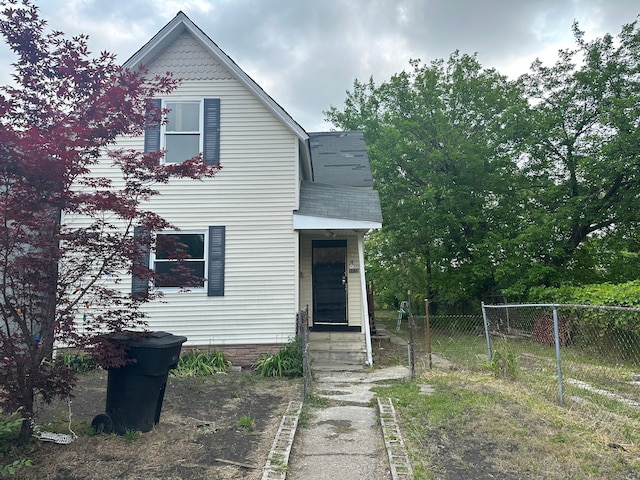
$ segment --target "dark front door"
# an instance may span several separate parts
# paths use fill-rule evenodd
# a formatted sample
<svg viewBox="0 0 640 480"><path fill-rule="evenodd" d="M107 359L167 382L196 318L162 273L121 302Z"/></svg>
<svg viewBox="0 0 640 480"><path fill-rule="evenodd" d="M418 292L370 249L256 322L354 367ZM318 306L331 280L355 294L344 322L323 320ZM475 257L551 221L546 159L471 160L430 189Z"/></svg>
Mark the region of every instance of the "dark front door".
<svg viewBox="0 0 640 480"><path fill-rule="evenodd" d="M347 295L346 254L347 244L346 240L317 240L312 242L313 282L313 308L314 324L347 325Z"/></svg>

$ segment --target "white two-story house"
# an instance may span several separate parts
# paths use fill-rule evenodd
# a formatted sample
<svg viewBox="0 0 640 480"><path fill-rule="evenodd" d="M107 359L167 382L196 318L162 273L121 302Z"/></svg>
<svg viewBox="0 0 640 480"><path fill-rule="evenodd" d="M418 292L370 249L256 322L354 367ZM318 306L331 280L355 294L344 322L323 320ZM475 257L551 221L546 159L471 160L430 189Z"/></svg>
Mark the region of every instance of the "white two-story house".
<svg viewBox="0 0 640 480"><path fill-rule="evenodd" d="M363 137L360 132L308 133L181 11L124 64L128 69L144 64L151 74L171 72L183 82L169 97L154 99L157 105L170 110L167 125L147 131L144 137L123 138L119 147L166 151L164 162L180 162L202 151L206 161L223 166L214 179L202 181L178 180L159 186L160 194L151 201L151 208L180 229L158 235L178 235L179 242L189 247L189 259L183 263L204 281L186 291L170 281L152 284L132 278L133 293L153 287L163 292L162 299L145 304L150 328L188 337L186 346L210 347L227 352L234 364L248 365L262 352L274 351L296 334L296 314L308 306L310 324L316 345L331 344L334 332L350 336L353 362L372 363L366 296L363 243L367 231L382 227L380 201L373 184ZM159 236L157 250L144 259L157 272L169 272L174 265Z"/></svg>

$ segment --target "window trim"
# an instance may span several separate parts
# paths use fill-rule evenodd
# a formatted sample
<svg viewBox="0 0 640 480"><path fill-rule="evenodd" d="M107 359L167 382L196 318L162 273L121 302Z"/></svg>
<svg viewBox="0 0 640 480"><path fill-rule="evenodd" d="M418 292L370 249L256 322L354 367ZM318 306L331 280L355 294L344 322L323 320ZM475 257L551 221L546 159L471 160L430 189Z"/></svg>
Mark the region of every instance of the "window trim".
<svg viewBox="0 0 640 480"><path fill-rule="evenodd" d="M198 103L198 120L199 126L198 137L198 153L204 153L204 147L205 122L204 113L204 98L190 97L183 98L161 98L161 104L163 109L168 109L167 104L174 103ZM197 132L194 131L175 132L171 131L167 132L167 125L164 121L160 130L160 149L166 152L166 139L167 135L175 136L186 135L193 135ZM191 157L187 157L180 161L174 162L166 162L166 153L162 160L162 164L170 164L181 163Z"/></svg>
<svg viewBox="0 0 640 480"><path fill-rule="evenodd" d="M167 293L182 292L186 291L200 293L207 292L208 286L209 244L209 234L208 229L198 230L197 228L192 230L164 230L156 232L156 241L158 235L203 235L203 259L193 260L192 261L204 262L204 279L202 287L161 287L157 286L152 282L151 288L155 290ZM156 272L155 265L157 260L156 253L156 249L152 249L149 258L149 267L154 273ZM159 261L166 261L168 260L162 259Z"/></svg>

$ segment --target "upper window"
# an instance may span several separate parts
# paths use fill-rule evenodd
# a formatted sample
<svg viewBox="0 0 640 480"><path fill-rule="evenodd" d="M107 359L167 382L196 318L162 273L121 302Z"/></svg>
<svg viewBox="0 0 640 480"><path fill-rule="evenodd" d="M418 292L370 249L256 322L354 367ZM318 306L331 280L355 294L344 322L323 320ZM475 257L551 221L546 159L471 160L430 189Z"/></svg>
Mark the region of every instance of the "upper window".
<svg viewBox="0 0 640 480"><path fill-rule="evenodd" d="M153 152L161 149L165 149L164 163L178 163L195 156L202 152L205 165L215 165L219 163L220 159L220 99L212 98L205 98L201 100L180 100L166 99L163 103L162 99L154 99L149 102L148 118L145 124L144 153ZM154 112L158 112L161 107L168 110L166 125L160 126Z"/></svg>
<svg viewBox="0 0 640 480"><path fill-rule="evenodd" d="M173 287L177 288L181 287L204 288L205 266L206 262L205 237L204 233L176 233L166 234L157 234L155 258L153 262L153 268L155 272L155 286L160 288Z"/></svg>
<svg viewBox="0 0 640 480"><path fill-rule="evenodd" d="M201 144L201 110L199 101L192 101L190 102L166 102L165 106L169 111L167 117L168 122L165 126L164 131L165 151L165 163L177 163L193 157L197 155L202 151Z"/></svg>

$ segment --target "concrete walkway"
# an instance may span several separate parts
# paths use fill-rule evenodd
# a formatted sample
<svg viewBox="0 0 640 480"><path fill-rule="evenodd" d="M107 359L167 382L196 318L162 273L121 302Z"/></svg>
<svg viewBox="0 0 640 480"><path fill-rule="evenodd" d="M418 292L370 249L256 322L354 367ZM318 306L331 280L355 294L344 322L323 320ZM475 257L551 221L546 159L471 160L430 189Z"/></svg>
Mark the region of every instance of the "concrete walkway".
<svg viewBox="0 0 640 480"><path fill-rule="evenodd" d="M312 408L310 424L305 428L298 426L292 448L286 475L286 480L383 480L395 478L409 478L405 476L397 476L395 470L390 467L389 441L383 437L383 429L377 417L378 407L374 400L375 396L371 388L384 382L408 377L408 369L404 367L393 367L379 370L329 371L321 371L316 373L313 392L317 395L339 402L337 406Z"/></svg>

